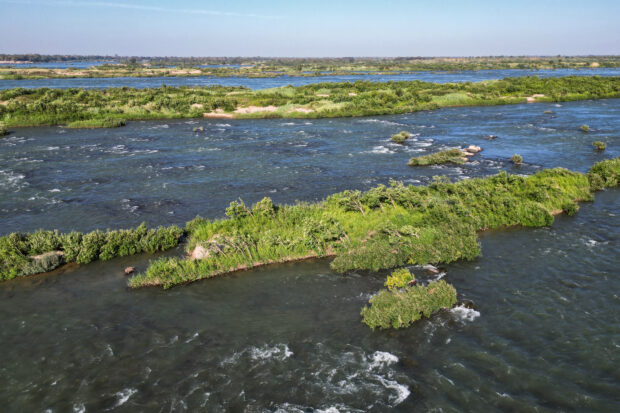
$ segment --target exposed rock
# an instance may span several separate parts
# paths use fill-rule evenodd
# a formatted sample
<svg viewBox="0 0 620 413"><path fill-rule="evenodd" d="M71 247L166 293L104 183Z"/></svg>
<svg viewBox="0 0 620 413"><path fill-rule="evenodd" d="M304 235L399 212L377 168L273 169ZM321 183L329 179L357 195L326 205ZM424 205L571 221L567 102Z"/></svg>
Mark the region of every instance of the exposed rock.
<svg viewBox="0 0 620 413"><path fill-rule="evenodd" d="M201 244L197 244L193 251L191 252L190 257L191 260L203 259L209 257L210 255L210 251L202 246Z"/></svg>
<svg viewBox="0 0 620 413"><path fill-rule="evenodd" d="M423 269L430 272L434 274L438 274L439 272L439 271L435 266L428 264L421 267L423 268Z"/></svg>
<svg viewBox="0 0 620 413"><path fill-rule="evenodd" d="M495 135L489 135L484 138L488 140L493 140L497 138L497 136Z"/></svg>
<svg viewBox="0 0 620 413"><path fill-rule="evenodd" d="M474 155L474 153L463 151L463 154L467 157L475 156Z"/></svg>
<svg viewBox="0 0 620 413"><path fill-rule="evenodd" d="M126 267L124 271L125 274L127 275L131 274L135 272L135 267L129 266L131 267Z"/></svg>
<svg viewBox="0 0 620 413"><path fill-rule="evenodd" d="M482 148L478 146L473 145L469 145L468 147L463 150L466 152L473 153L471 154L477 153L482 151Z"/></svg>

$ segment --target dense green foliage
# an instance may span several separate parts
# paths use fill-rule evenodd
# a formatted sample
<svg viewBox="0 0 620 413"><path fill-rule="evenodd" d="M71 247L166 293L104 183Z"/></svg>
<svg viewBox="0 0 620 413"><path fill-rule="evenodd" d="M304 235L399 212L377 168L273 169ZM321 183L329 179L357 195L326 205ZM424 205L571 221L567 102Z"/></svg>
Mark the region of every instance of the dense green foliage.
<svg viewBox="0 0 620 413"><path fill-rule="evenodd" d="M4 136L8 134L8 129L5 124L4 122L0 122L0 137Z"/></svg>
<svg viewBox="0 0 620 413"><path fill-rule="evenodd" d="M410 132L405 131L401 131L401 132L391 136L391 140L396 143L401 144L402 144L406 141L405 140L410 138L411 136Z"/></svg>
<svg viewBox="0 0 620 413"><path fill-rule="evenodd" d="M467 159L463 152L459 149L450 149L427 155L416 157L411 157L407 165L412 166L417 166L438 165L450 163L459 164L463 164Z"/></svg>
<svg viewBox="0 0 620 413"><path fill-rule="evenodd" d="M401 268L393 271L391 275L386 278L385 286L391 291L401 289L407 287L411 283L415 282L415 278L413 274L406 268Z"/></svg>
<svg viewBox="0 0 620 413"><path fill-rule="evenodd" d="M605 143L601 141L595 141L591 144L599 151L604 151L606 148L606 143Z"/></svg>
<svg viewBox="0 0 620 413"><path fill-rule="evenodd" d="M122 119L113 119L105 118L103 119L94 119L70 122L67 126L69 128L84 128L88 129L93 128L112 128L125 126L126 122Z"/></svg>
<svg viewBox="0 0 620 413"><path fill-rule="evenodd" d="M240 87L218 87L177 88L165 87L150 89L114 88L108 89L31 89L19 88L0 91L0 120L10 126L59 125L77 121L111 119L133 120L167 118L202 117L204 113L216 117L254 118L277 117L310 118L394 114L452 106L513 104L526 102L531 95L545 95L534 98L539 101L562 101L620 97L620 77L582 77L574 76L561 78L526 77L473 83L453 83L439 84L419 81L378 83L368 82L315 84L298 87L285 87L255 91ZM251 107L263 110L242 110Z"/></svg>
<svg viewBox="0 0 620 413"><path fill-rule="evenodd" d="M149 229L143 224L134 229L109 231L94 231L86 234L75 232L61 234L56 231L39 231L28 234L13 233L0 237L0 281L47 271L65 263L76 262L80 264L85 264L98 259L106 260L119 256L126 256L144 252L152 253L169 249L177 245L182 234L183 230L175 226Z"/></svg>
<svg viewBox="0 0 620 413"><path fill-rule="evenodd" d="M167 287L270 263L291 261L312 257L335 257L330 266L337 272L353 270L376 270L399 267L406 264L447 263L460 259L474 259L480 252L476 231L517 224L535 227L549 225L554 221L553 214L563 211L574 212L570 204L594 199L590 190L614 185L620 175L620 158L599 162L585 175L560 168L541 171L529 177L500 173L496 176L450 183L440 178L425 187L407 186L395 181L388 186L380 185L366 192L348 191L335 194L320 202L275 206L267 199L251 207L236 201L227 210L230 219L218 220L197 219L187 224L189 235L188 252L198 246L209 252L205 258L196 260L173 258L153 261L147 271L130 279L130 287L161 285Z"/></svg>
<svg viewBox="0 0 620 413"><path fill-rule="evenodd" d="M521 165L523 161L523 160L522 156L518 154L513 154L511 158L511 162L516 165Z"/></svg>
<svg viewBox="0 0 620 413"><path fill-rule="evenodd" d="M442 280L430 282L427 286L419 285L391 290L382 290L370 299L370 306L365 306L361 312L363 322L373 329L404 328L423 317L430 317L432 313L441 309L453 307L457 301L457 293L454 287Z"/></svg>

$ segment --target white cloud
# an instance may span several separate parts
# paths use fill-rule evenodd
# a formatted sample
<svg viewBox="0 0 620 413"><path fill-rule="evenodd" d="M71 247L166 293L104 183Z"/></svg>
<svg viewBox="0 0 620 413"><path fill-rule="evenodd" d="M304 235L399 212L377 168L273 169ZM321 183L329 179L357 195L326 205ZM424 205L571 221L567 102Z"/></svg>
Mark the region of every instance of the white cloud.
<svg viewBox="0 0 620 413"><path fill-rule="evenodd" d="M147 11L153 12L174 13L179 13L199 15L238 17L246 17L270 19L278 19L282 16L275 16L247 13L240 13L203 9L169 8L157 6L124 3L101 1L83 1L61 0L36 1L30 0L0 0L0 3L23 4L54 6L89 7L98 7Z"/></svg>

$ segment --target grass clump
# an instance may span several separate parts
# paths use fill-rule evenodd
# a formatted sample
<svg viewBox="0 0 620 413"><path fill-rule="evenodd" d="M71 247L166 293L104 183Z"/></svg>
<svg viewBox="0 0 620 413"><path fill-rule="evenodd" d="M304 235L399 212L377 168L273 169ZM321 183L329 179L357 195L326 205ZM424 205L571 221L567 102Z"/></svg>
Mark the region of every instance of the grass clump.
<svg viewBox="0 0 620 413"><path fill-rule="evenodd" d="M515 165L521 165L523 161L523 157L522 156L518 154L514 154L511 158L511 162Z"/></svg>
<svg viewBox="0 0 620 413"><path fill-rule="evenodd" d="M591 144L595 147L596 150L600 151L604 151L606 148L606 143L605 143L601 141L595 141Z"/></svg>
<svg viewBox="0 0 620 413"><path fill-rule="evenodd" d="M394 142L399 144L403 144L405 141L411 137L410 133L406 131L402 131L394 135L392 135L391 140Z"/></svg>
<svg viewBox="0 0 620 413"><path fill-rule="evenodd" d="M126 256L144 252L152 253L169 249L177 245L183 232L181 228L175 226L152 229L148 229L144 223L136 228L127 230L102 232L98 230L84 234L77 232L61 234L56 231L39 231L27 234L15 233L0 237L0 281L8 280L16 277L30 275L48 271L65 263L76 262L80 264L85 264L98 259L106 260L119 256Z"/></svg>
<svg viewBox="0 0 620 413"><path fill-rule="evenodd" d="M585 124L580 126L580 130L584 132L589 132L590 130L589 126Z"/></svg>
<svg viewBox="0 0 620 413"><path fill-rule="evenodd" d="M588 172L587 175L592 190L601 190L603 189L617 186L620 181L620 157L599 162L593 165Z"/></svg>
<svg viewBox="0 0 620 413"><path fill-rule="evenodd" d="M67 124L67 128L81 128L85 129L106 128L115 128L125 126L126 122L125 120L119 119L106 118L104 119L94 119L75 121L71 122Z"/></svg>
<svg viewBox="0 0 620 413"><path fill-rule="evenodd" d="M467 159L463 152L459 149L450 149L427 155L417 157L413 157L409 160L408 165L411 166L417 166L438 165L450 163L459 164L463 164Z"/></svg>
<svg viewBox="0 0 620 413"><path fill-rule="evenodd" d="M405 265L449 263L460 259L471 260L481 253L476 231L504 226L519 225L533 227L553 224L553 213L563 210L570 211L570 203L593 200L590 181L611 184L619 168L609 165L613 161L602 161L588 176L560 168L540 171L529 177L500 173L494 176L454 182L439 179L426 186L407 186L394 180L388 186L380 185L367 191L346 191L332 195L321 202L274 206L268 199L249 207L241 201L233 202L227 210L229 219L210 220L198 218L186 225L189 236L187 251L192 251L198 246L210 252L202 259L165 258L152 262L145 272L130 278L130 287L157 285L166 288L235 271L273 263L294 261L314 257L332 257L331 267L334 271L369 270L373 271L401 267Z"/></svg>
<svg viewBox="0 0 620 413"><path fill-rule="evenodd" d="M0 122L0 137L8 134L8 129L5 123L4 122Z"/></svg>
<svg viewBox="0 0 620 413"><path fill-rule="evenodd" d="M385 285L390 291L401 289L406 287L415 282L415 277L407 268L402 268L394 271L386 280Z"/></svg>
<svg viewBox="0 0 620 413"><path fill-rule="evenodd" d="M457 293L454 287L443 280L430 282L427 286L418 285L396 290L382 290L370 299L370 306L366 306L361 310L362 321L372 329L405 328L423 317L429 317L436 311L453 307L457 301Z"/></svg>

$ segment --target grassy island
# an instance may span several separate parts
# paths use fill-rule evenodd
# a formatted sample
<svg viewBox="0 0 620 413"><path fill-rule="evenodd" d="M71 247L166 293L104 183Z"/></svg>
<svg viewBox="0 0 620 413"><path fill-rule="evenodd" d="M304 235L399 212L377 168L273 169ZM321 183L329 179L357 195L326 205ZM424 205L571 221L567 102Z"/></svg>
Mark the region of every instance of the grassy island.
<svg viewBox="0 0 620 413"><path fill-rule="evenodd" d="M362 81L351 83L326 83L254 91L243 87L164 87L149 89L115 88L105 89L31 89L19 88L0 91L0 119L7 127L69 124L73 122L106 122L114 120L133 120L187 118L319 118L398 114L456 106L495 105L523 103L535 101L546 102L620 97L620 77L584 77L572 76L560 78L523 77L473 83L453 83L441 84L417 81L377 83Z"/></svg>
<svg viewBox="0 0 620 413"><path fill-rule="evenodd" d="M411 166L417 166L438 165L450 163L456 164L460 165L467 161L467 157L462 150L454 148L427 155L417 157L413 157L409 160L408 165Z"/></svg>
<svg viewBox="0 0 620 413"><path fill-rule="evenodd" d="M586 175L560 168L541 171L528 177L500 173L494 176L451 183L439 178L428 186L416 187L393 182L388 186L380 185L366 192L347 191L333 195L321 202L276 206L267 198L251 207L240 201L233 202L226 211L230 219L210 220L197 218L186 225L189 238L187 247L194 259L167 258L154 261L145 272L133 277L129 283L131 287L160 285L165 288L184 283L272 263L300 260L313 257L332 257L331 268L338 272L387 269L409 264L448 263L460 259L471 260L480 254L476 231L504 226L518 225L534 227L551 225L554 214L564 211L571 214L576 211L576 202L593 200L592 191L617 185L620 174L620 157L595 164Z"/></svg>

